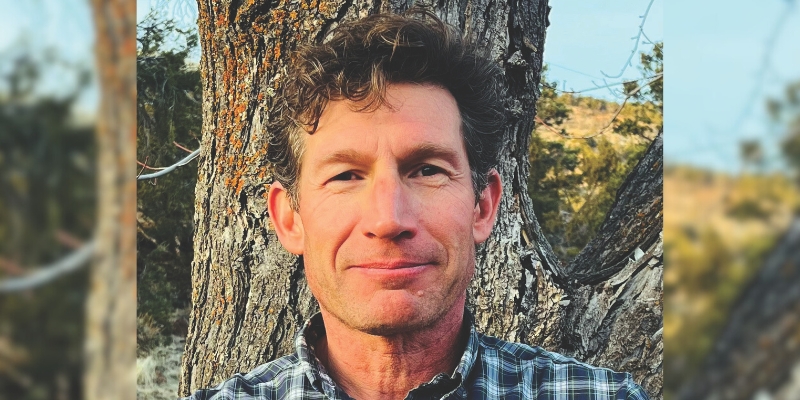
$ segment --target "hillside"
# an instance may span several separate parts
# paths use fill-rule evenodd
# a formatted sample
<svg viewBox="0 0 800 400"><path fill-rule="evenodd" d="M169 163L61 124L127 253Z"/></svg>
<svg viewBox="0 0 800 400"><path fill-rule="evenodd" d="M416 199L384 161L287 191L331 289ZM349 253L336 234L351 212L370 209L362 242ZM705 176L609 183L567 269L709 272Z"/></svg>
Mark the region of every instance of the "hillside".
<svg viewBox="0 0 800 400"><path fill-rule="evenodd" d="M672 393L698 368L700 362L714 343L734 301L744 285L763 263L764 257L773 246L777 238L787 227L800 201L800 193L787 177L782 175L750 175L734 176L683 166L668 166L665 170L664 182L665 248L666 265L664 278L665 300L664 311L665 375L671 377L666 381L665 394Z"/></svg>
<svg viewBox="0 0 800 400"><path fill-rule="evenodd" d="M615 119L619 104L603 100L566 94L557 95L544 91L539 104L541 118L537 118L537 123L532 135L529 153L531 169L528 185L535 212L549 241L562 260L569 261L592 239L614 201L617 189L625 179L658 131L661 123L661 114L652 103L629 103Z"/></svg>
<svg viewBox="0 0 800 400"><path fill-rule="evenodd" d="M567 108L568 116L562 123L549 127L538 123L534 131L546 140L568 143L572 146L580 146L581 142L593 142L587 139L570 139L556 132L552 128L565 131L569 137L580 138L594 136L594 141L604 138L619 148L635 144L641 144L651 140L657 133L656 124L661 123L661 118L651 106L632 103L626 105L614 121L614 115L620 107L619 103L588 97L581 97L562 93L559 98ZM613 128L617 123L626 119L633 119L637 117L637 113L645 113L650 121L643 137L639 136L615 132ZM604 128L608 128L606 132L598 135Z"/></svg>

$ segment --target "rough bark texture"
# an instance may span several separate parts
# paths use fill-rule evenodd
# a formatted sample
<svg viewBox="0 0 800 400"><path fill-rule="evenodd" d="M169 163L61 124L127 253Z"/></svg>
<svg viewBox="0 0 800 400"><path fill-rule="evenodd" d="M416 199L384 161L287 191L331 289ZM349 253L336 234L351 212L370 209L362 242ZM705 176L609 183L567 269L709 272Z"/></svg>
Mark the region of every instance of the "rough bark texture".
<svg viewBox="0 0 800 400"><path fill-rule="evenodd" d="M96 133L98 149L98 225L96 229L96 248L91 273L87 309L84 382L85 399L134 399L136 388L135 366L136 358L136 231L135 227L136 171L131 166L135 165L136 110L135 61L136 52L135 3L123 0L94 0L92 5L96 30L96 52L101 100Z"/></svg>
<svg viewBox="0 0 800 400"><path fill-rule="evenodd" d="M571 288L562 352L594 365L608 366L632 373L636 381L643 385L652 398L662 398L663 322L662 313L663 289L663 136L659 135L618 191L616 201L600 228L596 237L569 265Z"/></svg>
<svg viewBox="0 0 800 400"><path fill-rule="evenodd" d="M800 399L800 218L796 218L785 235L769 255L762 268L732 307L732 311L727 323L696 378L676 397L680 399L709 399L722 400L759 398L782 400Z"/></svg>
<svg viewBox="0 0 800 400"><path fill-rule="evenodd" d="M412 2L372 0L226 1L199 0L199 31L202 45L203 101L203 138L196 199L192 310L179 392L185 396L195 389L215 385L237 372L248 371L259 364L291 352L295 331L317 308L305 284L301 261L285 252L269 227L265 196L272 178L264 157L268 133L262 129L269 115L274 89L280 85L288 61L286 56L299 42L320 42L338 23L383 11L401 12L411 6ZM564 347L568 306L565 295L575 290L537 223L526 188L528 173L528 146L535 110L549 8L546 1L444 0L426 4L445 21L461 29L467 37L478 43L485 55L503 67L510 90L506 105L512 117L504 137L498 170L505 185L500 211L492 237L477 251L477 270L469 292L468 306L474 311L479 330L509 340L535 344L557 352ZM610 368L620 369L620 360L650 357L649 352L633 352L616 357L596 358ZM641 279L656 279L632 285L625 281L616 285L634 291L655 284L660 291L660 276L634 274ZM620 317L605 322L605 329L635 329ZM581 270L610 269L594 261ZM619 316L628 309L616 305ZM605 354L601 349L585 355ZM661 353L657 357L659 380ZM620 298L635 298L635 293Z"/></svg>

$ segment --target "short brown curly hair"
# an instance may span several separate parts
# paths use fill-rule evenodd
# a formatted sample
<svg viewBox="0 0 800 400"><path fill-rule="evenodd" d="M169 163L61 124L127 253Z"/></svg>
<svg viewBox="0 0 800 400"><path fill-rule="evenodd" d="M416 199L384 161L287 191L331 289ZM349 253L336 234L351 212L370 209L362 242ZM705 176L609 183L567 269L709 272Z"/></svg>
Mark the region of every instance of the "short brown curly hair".
<svg viewBox="0 0 800 400"><path fill-rule="evenodd" d="M275 178L287 189L293 209L300 207L297 186L304 143L302 132L313 134L328 101L347 100L364 104L360 111L374 110L385 104L386 86L392 83L415 83L436 85L449 91L456 101L462 121L462 129L476 200L486 186L488 173L497 163L498 147L505 124L503 72L497 64L478 55L476 48L464 40L455 28L444 23L431 12L416 7L403 14L377 14L341 25L333 31L331 39L322 44L302 47L293 55L289 73L276 100L268 129L272 134L267 156L274 167Z"/></svg>

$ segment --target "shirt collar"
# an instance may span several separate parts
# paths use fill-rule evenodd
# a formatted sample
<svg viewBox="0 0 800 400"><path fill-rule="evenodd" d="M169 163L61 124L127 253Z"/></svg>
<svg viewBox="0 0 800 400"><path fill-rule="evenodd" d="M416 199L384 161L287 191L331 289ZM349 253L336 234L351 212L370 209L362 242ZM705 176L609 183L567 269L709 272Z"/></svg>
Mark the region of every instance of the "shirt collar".
<svg viewBox="0 0 800 400"><path fill-rule="evenodd" d="M454 372L451 378L459 379L460 385L467 376L468 376L478 356L479 348L479 341L478 334L475 328L474 318L471 312L467 309L465 309L464 318L464 324L469 330L469 334L466 347L461 359Z"/></svg>
<svg viewBox="0 0 800 400"><path fill-rule="evenodd" d="M295 349L302 369L313 387L323 392L329 397L334 398L333 393L340 392L315 354L315 345L321 337L325 336L325 330L322 315L318 312L309 319L295 337ZM469 374L478 356L479 350L479 343L478 334L474 326L474 318L471 312L465 308L463 324L469 331L466 347L458 365L448 380L455 380L456 386L463 385L464 380ZM421 386L437 386L442 382L444 373L436 376L428 383ZM451 387L453 383L446 385Z"/></svg>
<svg viewBox="0 0 800 400"><path fill-rule="evenodd" d="M299 361L301 369L305 374L312 386L319 391L325 393L328 397L333 398L330 392L335 391L335 385L333 381L327 373L315 353L315 346L319 339L325 335L324 325L321 314L318 312L308 320L297 334L295 338L295 348Z"/></svg>

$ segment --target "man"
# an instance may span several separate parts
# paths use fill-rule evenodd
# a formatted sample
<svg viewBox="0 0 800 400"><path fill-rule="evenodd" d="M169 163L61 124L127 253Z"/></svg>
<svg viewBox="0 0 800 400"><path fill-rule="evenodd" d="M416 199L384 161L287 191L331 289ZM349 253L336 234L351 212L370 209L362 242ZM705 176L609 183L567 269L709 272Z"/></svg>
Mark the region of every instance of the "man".
<svg viewBox="0 0 800 400"><path fill-rule="evenodd" d="M376 15L340 27L326 44L299 50L278 102L280 117L270 123L273 137L268 156L275 167L276 182L271 186L268 200L269 214L280 241L288 251L302 256L309 288L320 304L320 313L311 318L296 338L296 353L262 365L246 375L237 375L214 389L196 392L195 399L291 398L422 399L438 398L647 399L645 392L628 375L592 367L560 355L482 335L474 329L470 314L465 310L466 290L475 269L475 247L490 236L503 188L495 165L504 121L502 73L494 64L481 58L453 30L426 12L405 15Z"/></svg>

